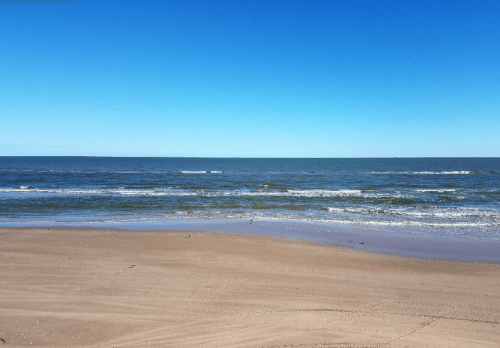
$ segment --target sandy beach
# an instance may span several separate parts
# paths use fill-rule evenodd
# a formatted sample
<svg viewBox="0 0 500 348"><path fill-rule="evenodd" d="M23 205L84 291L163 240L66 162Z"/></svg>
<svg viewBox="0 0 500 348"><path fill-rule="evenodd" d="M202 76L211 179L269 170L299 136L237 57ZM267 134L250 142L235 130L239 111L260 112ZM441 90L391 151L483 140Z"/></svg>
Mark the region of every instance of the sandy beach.
<svg viewBox="0 0 500 348"><path fill-rule="evenodd" d="M500 264L432 260L392 256L295 240L237 234L198 232L168 232L70 229L40 229L0 228L0 339L0 346L11 347L43 346L48 347L379 347L500 347Z"/></svg>

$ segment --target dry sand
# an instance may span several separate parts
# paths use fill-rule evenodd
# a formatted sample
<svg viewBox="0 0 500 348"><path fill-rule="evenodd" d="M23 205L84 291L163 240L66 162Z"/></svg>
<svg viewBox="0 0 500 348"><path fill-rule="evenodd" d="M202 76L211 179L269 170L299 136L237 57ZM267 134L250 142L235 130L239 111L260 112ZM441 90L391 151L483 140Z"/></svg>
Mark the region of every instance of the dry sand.
<svg viewBox="0 0 500 348"><path fill-rule="evenodd" d="M437 261L389 256L318 244L259 236L195 232L137 232L109 230L6 229L0 229L0 339L0 347L30 346L135 347L469 347L500 347L500 264Z"/></svg>

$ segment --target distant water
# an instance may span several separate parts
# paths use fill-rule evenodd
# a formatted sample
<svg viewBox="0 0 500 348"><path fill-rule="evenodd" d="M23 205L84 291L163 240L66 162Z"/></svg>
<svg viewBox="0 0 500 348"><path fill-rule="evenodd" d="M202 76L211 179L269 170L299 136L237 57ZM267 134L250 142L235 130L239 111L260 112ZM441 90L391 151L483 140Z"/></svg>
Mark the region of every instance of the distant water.
<svg viewBox="0 0 500 348"><path fill-rule="evenodd" d="M373 226L414 226L420 228L429 227L444 234L458 233L475 238L500 238L500 158L316 159L221 159L199 158L105 158L83 157L0 157L0 226L37 226L90 223L130 222L136 225L142 221L161 221L175 219L246 219L287 220Z"/></svg>

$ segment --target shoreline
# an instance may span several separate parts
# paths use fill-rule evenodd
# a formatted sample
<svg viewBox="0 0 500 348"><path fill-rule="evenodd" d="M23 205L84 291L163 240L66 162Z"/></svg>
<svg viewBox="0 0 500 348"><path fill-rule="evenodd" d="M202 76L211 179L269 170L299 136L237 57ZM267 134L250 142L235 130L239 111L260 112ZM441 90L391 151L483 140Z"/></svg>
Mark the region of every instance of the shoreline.
<svg viewBox="0 0 500 348"><path fill-rule="evenodd" d="M250 235L263 235L322 243L347 248L391 255L439 260L471 261L500 263L500 238L472 238L466 234L468 230L457 230L437 228L408 226L374 226L359 224L345 224L301 221L293 220L256 220L251 223L246 219L199 219L180 218L176 219L154 219L129 222L102 222L62 223L55 225L33 225L27 224L20 226L0 226L0 229L7 228L50 228L57 229L109 229L131 231L187 231L240 233Z"/></svg>
<svg viewBox="0 0 500 348"><path fill-rule="evenodd" d="M247 234L181 231L135 231L111 229L46 228L0 228L0 308L0 335L9 347L32 346L48 347L69 346L112 348L117 347L335 347L348 345L358 347L497 347L500 342L500 265L495 263L431 260L373 253L308 241Z"/></svg>

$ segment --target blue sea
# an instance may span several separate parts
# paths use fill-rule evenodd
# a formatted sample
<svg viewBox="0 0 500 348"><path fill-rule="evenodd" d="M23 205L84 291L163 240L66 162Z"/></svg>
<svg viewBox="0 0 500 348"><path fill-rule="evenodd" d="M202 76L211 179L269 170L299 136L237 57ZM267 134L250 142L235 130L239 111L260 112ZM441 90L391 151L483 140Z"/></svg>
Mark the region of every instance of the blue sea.
<svg viewBox="0 0 500 348"><path fill-rule="evenodd" d="M431 227L434 233L467 235L472 238L500 238L500 158L432 158L300 159L179 158L46 157L0 157L0 226L45 226L95 224L132 224L170 221L174 219L282 220L379 227L415 226L420 228Z"/></svg>

